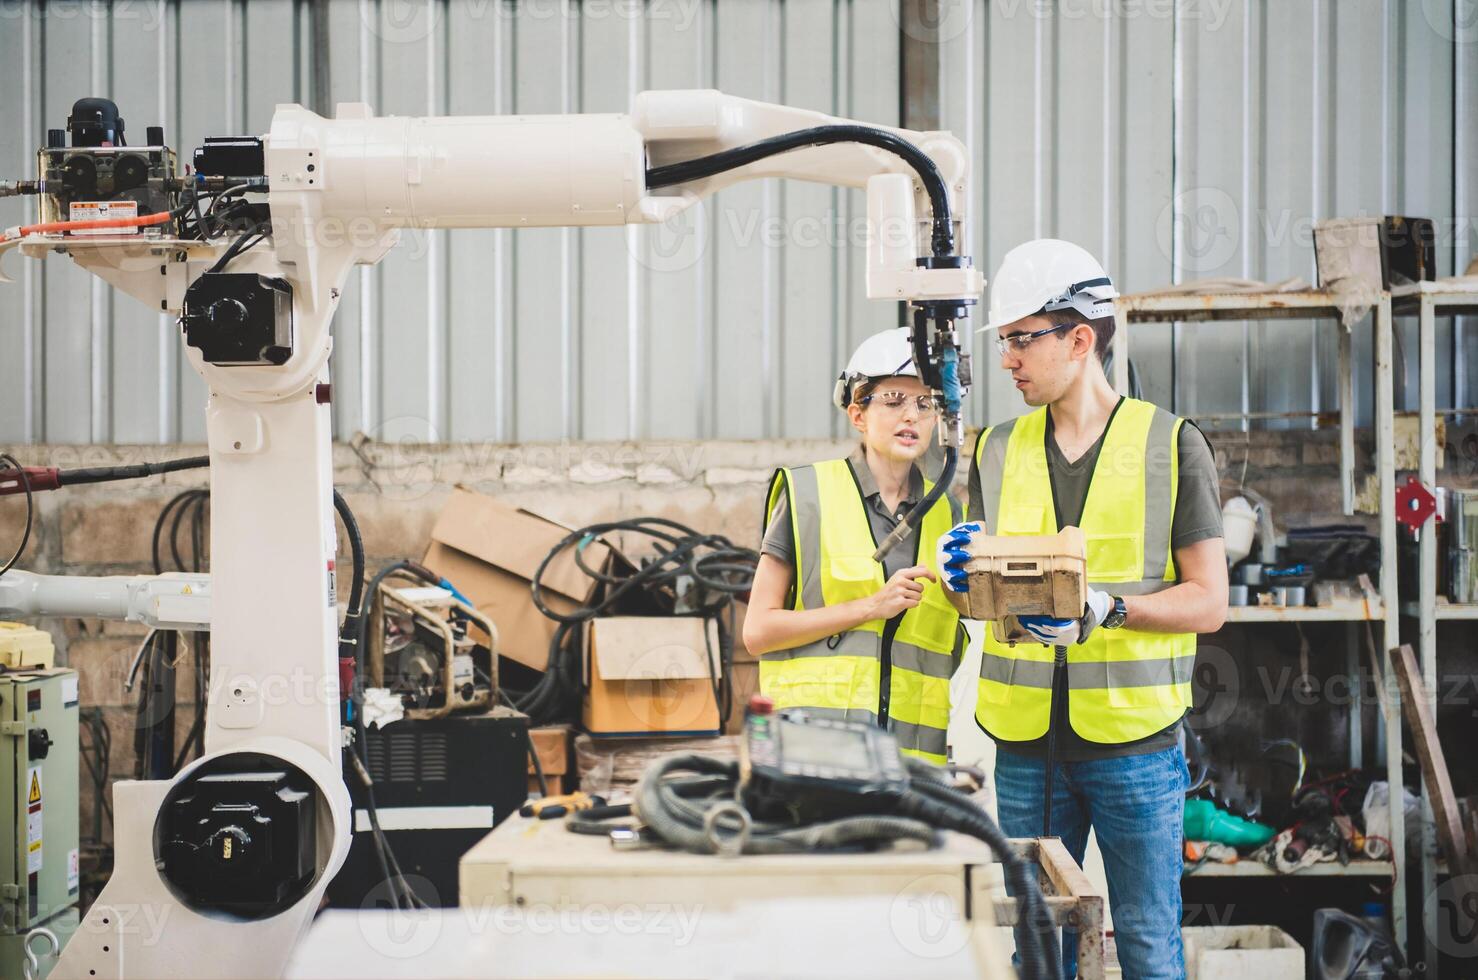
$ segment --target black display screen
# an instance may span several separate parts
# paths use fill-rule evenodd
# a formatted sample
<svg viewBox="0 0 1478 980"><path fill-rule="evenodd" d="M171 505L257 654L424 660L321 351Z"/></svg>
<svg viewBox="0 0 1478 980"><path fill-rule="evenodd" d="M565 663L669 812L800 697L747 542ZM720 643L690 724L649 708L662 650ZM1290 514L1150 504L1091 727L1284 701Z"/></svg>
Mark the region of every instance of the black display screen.
<svg viewBox="0 0 1478 980"><path fill-rule="evenodd" d="M809 766L822 766L866 772L874 767L865 732L812 725L785 723L780 726L782 756L786 765Z"/></svg>

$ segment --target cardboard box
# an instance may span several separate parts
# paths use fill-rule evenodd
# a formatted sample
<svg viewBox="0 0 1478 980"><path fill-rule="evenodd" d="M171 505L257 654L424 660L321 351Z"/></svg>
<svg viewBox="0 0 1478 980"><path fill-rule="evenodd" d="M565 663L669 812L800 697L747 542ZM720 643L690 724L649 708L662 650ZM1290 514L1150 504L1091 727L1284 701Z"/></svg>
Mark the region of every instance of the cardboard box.
<svg viewBox="0 0 1478 980"><path fill-rule="evenodd" d="M550 643L559 624L541 614L532 602L531 582L543 559L572 529L560 523L458 486L448 500L437 519L423 563L452 582L481 611L493 620L499 631L499 653L538 671L546 668ZM593 598L599 584L577 567L572 550L566 550L544 570L541 594L550 608L560 613L570 613ZM590 568L607 569L613 549L599 538L585 546L583 559Z"/></svg>
<svg viewBox="0 0 1478 980"><path fill-rule="evenodd" d="M532 745L546 777L562 776L569 770L569 741L571 725L549 725L530 729L530 734ZM535 775L532 759L527 762L527 772L531 775Z"/></svg>
<svg viewBox="0 0 1478 980"><path fill-rule="evenodd" d="M584 702L583 719L586 730L595 735L705 735L719 732L719 717L712 679L721 672L717 624L699 617L611 617L593 620L589 625L586 664L587 689Z"/></svg>

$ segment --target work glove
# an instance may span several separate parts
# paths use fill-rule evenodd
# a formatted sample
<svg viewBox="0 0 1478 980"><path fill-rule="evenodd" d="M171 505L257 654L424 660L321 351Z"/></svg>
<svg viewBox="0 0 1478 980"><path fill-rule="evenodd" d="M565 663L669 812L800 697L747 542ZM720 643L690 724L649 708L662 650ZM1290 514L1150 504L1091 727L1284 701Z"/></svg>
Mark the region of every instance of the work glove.
<svg viewBox="0 0 1478 980"><path fill-rule="evenodd" d="M1066 646L1076 642L1081 633L1080 621L1076 619L1058 618L1042 615L1026 615L1017 617L1019 623L1032 637L1037 642L1050 646Z"/></svg>
<svg viewBox="0 0 1478 980"><path fill-rule="evenodd" d="M939 539L937 559L941 575L943 588L955 592L968 592L968 575L964 567L971 557L968 549L969 542L975 534L984 533L980 522L961 522Z"/></svg>
<svg viewBox="0 0 1478 980"><path fill-rule="evenodd" d="M1036 641L1049 646L1063 646L1085 642L1094 629L1098 627L1114 606L1112 598L1107 592L1089 588L1083 616L1077 619L1063 619L1046 616L1019 616L1018 620L1022 626Z"/></svg>
<svg viewBox="0 0 1478 980"><path fill-rule="evenodd" d="M1089 588L1084 614L1080 621L1081 627L1081 632L1077 643L1085 642L1094 629L1100 625L1113 608L1113 597L1104 591Z"/></svg>

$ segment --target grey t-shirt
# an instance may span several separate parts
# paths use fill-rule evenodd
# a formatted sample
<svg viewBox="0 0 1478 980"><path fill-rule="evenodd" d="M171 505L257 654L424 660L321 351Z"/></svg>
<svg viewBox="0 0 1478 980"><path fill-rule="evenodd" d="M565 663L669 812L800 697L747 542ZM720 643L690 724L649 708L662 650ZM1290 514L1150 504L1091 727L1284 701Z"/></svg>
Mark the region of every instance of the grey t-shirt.
<svg viewBox="0 0 1478 980"><path fill-rule="evenodd" d="M1190 424L1180 426L1177 447L1179 473L1171 541L1174 550L1223 535L1218 471L1210 445L1198 428ZM1103 441L1103 434L1080 458L1070 462L1065 459L1053 435L1051 413L1047 413L1046 448L1058 527L1079 524L1093 473ZM1060 725L1057 746L1058 758L1063 761L1086 761L1159 751L1177 744L1179 721L1163 730L1138 741L1109 745L1084 740L1067 724ZM999 746L1020 755L1043 759L1046 754L1046 737L1021 743L996 739ZM969 477L969 506L967 514L972 517L985 512L978 468L972 465Z"/></svg>
<svg viewBox="0 0 1478 980"><path fill-rule="evenodd" d="M893 531L899 521L924 495L924 479L916 464L912 470L907 494L895 512L890 513L866 461L864 448L860 445L848 458L863 496L874 539L880 541ZM788 499L783 493L778 499L764 534L761 551L785 562L794 569L793 536ZM934 548L936 543L919 541L919 533L917 528L885 557L883 562L885 579L914 565L916 550L920 564L925 561L928 553L918 550L923 547ZM961 505L953 495L947 495L952 515L952 525L962 521ZM955 655L957 662L963 653L965 632L961 628L957 633Z"/></svg>

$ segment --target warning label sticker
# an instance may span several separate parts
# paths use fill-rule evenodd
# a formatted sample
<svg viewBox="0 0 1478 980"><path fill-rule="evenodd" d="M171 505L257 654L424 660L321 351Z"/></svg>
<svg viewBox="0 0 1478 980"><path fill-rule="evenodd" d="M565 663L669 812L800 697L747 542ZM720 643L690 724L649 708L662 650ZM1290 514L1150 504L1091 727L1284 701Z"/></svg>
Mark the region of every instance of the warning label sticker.
<svg viewBox="0 0 1478 980"><path fill-rule="evenodd" d="M78 892L80 880L79 859L79 850L75 848L69 851L67 873L67 888L69 892Z"/></svg>
<svg viewBox="0 0 1478 980"><path fill-rule="evenodd" d="M40 767L31 767L28 772L27 837L27 874L38 873L42 869L43 853L43 791Z"/></svg>
<svg viewBox="0 0 1478 980"><path fill-rule="evenodd" d="M137 217L139 204L135 201L121 201L85 202L71 202L69 210L69 220L74 222ZM88 229L73 230L70 234L80 236L117 235L139 234L141 229L137 227L116 227L114 228Z"/></svg>

